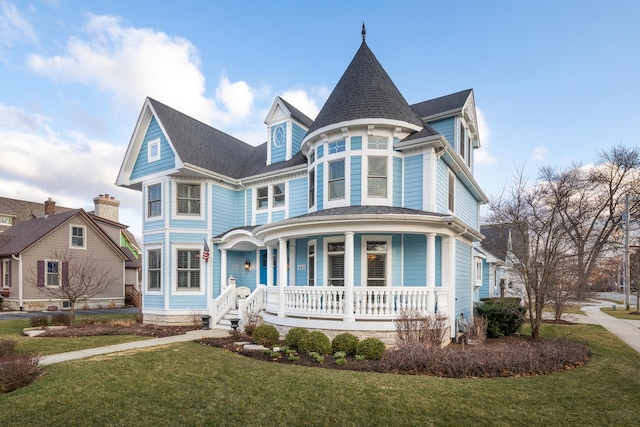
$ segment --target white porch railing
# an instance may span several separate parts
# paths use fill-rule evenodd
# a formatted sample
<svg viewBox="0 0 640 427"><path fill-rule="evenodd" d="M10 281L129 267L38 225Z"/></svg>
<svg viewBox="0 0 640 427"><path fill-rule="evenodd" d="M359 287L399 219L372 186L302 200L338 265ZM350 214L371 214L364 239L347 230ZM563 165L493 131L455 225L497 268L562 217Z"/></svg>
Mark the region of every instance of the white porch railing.
<svg viewBox="0 0 640 427"><path fill-rule="evenodd" d="M383 288L357 287L353 289L354 297L353 313L356 320L392 320L398 317L402 310L414 310L427 313L434 313L436 309L441 314L448 314L448 290L440 288L401 288L387 287ZM344 316L344 288L340 287L285 287L284 292L285 303L283 309L286 316L328 318L341 320ZM261 286L264 300L264 309L268 312L275 314L280 311L280 289L276 287L267 287ZM252 308L253 312L259 311L258 303L254 302ZM429 306L429 300L433 306Z"/></svg>
<svg viewBox="0 0 640 427"><path fill-rule="evenodd" d="M218 323L230 309L235 307L236 301L236 293L235 284L230 284L232 285L227 286L223 292L214 300L214 304L213 309L214 311L212 315L213 319L213 324Z"/></svg>

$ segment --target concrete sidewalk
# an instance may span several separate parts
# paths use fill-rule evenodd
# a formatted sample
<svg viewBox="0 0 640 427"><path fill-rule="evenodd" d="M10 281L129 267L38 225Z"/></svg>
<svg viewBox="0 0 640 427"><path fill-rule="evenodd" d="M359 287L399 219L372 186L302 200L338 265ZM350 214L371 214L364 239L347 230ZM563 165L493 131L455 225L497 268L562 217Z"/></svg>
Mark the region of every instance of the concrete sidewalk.
<svg viewBox="0 0 640 427"><path fill-rule="evenodd" d="M219 338L229 336L229 329L215 329L190 331L185 334L125 343L102 347L91 348L75 351L50 355L41 357L40 365L47 365L106 354L164 345L179 342L194 341L203 338Z"/></svg>
<svg viewBox="0 0 640 427"><path fill-rule="evenodd" d="M609 302L599 301L600 305L593 305L583 306L582 309L589 318L615 335L640 353L640 331L639 326L640 322L635 320L626 320L618 319L602 312L600 307L607 307L613 305Z"/></svg>

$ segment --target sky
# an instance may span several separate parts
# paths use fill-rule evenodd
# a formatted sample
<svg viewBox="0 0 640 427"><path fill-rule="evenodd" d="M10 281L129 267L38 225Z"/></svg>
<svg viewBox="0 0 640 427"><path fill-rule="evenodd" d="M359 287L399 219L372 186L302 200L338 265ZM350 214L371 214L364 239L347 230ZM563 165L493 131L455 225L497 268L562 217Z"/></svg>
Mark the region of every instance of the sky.
<svg viewBox="0 0 640 427"><path fill-rule="evenodd" d="M313 2L255 1L0 0L0 196L39 202L51 197L61 206L93 210L93 198L106 192L120 200L120 220L141 236L141 193L114 184L144 101L147 95L255 146L265 142L267 134L264 119L276 95L280 95L313 119L361 45L361 24L366 23L368 45L410 105L473 87L478 114L481 148L475 152L475 178L489 198L499 196L520 170L533 179L542 165L562 168L594 162L598 152L619 144L637 146L640 114L640 26L640 2L633 0L592 1L554 0L520 1L340 1L326 0Z"/></svg>

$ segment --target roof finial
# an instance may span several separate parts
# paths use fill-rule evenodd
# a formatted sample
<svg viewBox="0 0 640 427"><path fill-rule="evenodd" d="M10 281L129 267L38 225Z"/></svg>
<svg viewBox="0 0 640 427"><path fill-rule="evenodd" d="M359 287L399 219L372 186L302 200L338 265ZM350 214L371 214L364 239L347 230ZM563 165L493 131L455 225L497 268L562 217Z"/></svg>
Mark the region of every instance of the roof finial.
<svg viewBox="0 0 640 427"><path fill-rule="evenodd" d="M366 30L364 20L363 22L362 28L361 35L362 33L362 38L363 42L365 42L366 36Z"/></svg>

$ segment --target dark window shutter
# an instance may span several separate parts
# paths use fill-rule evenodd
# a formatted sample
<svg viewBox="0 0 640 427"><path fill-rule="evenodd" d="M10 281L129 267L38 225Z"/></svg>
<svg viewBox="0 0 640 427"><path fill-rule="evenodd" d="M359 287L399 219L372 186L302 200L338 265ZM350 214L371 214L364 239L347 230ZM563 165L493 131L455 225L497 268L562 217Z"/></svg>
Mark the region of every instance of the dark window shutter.
<svg viewBox="0 0 640 427"><path fill-rule="evenodd" d="M43 261L38 261L37 264L37 287L44 287L45 285L45 262Z"/></svg>
<svg viewBox="0 0 640 427"><path fill-rule="evenodd" d="M69 274L69 262L62 262L62 287L68 286Z"/></svg>

